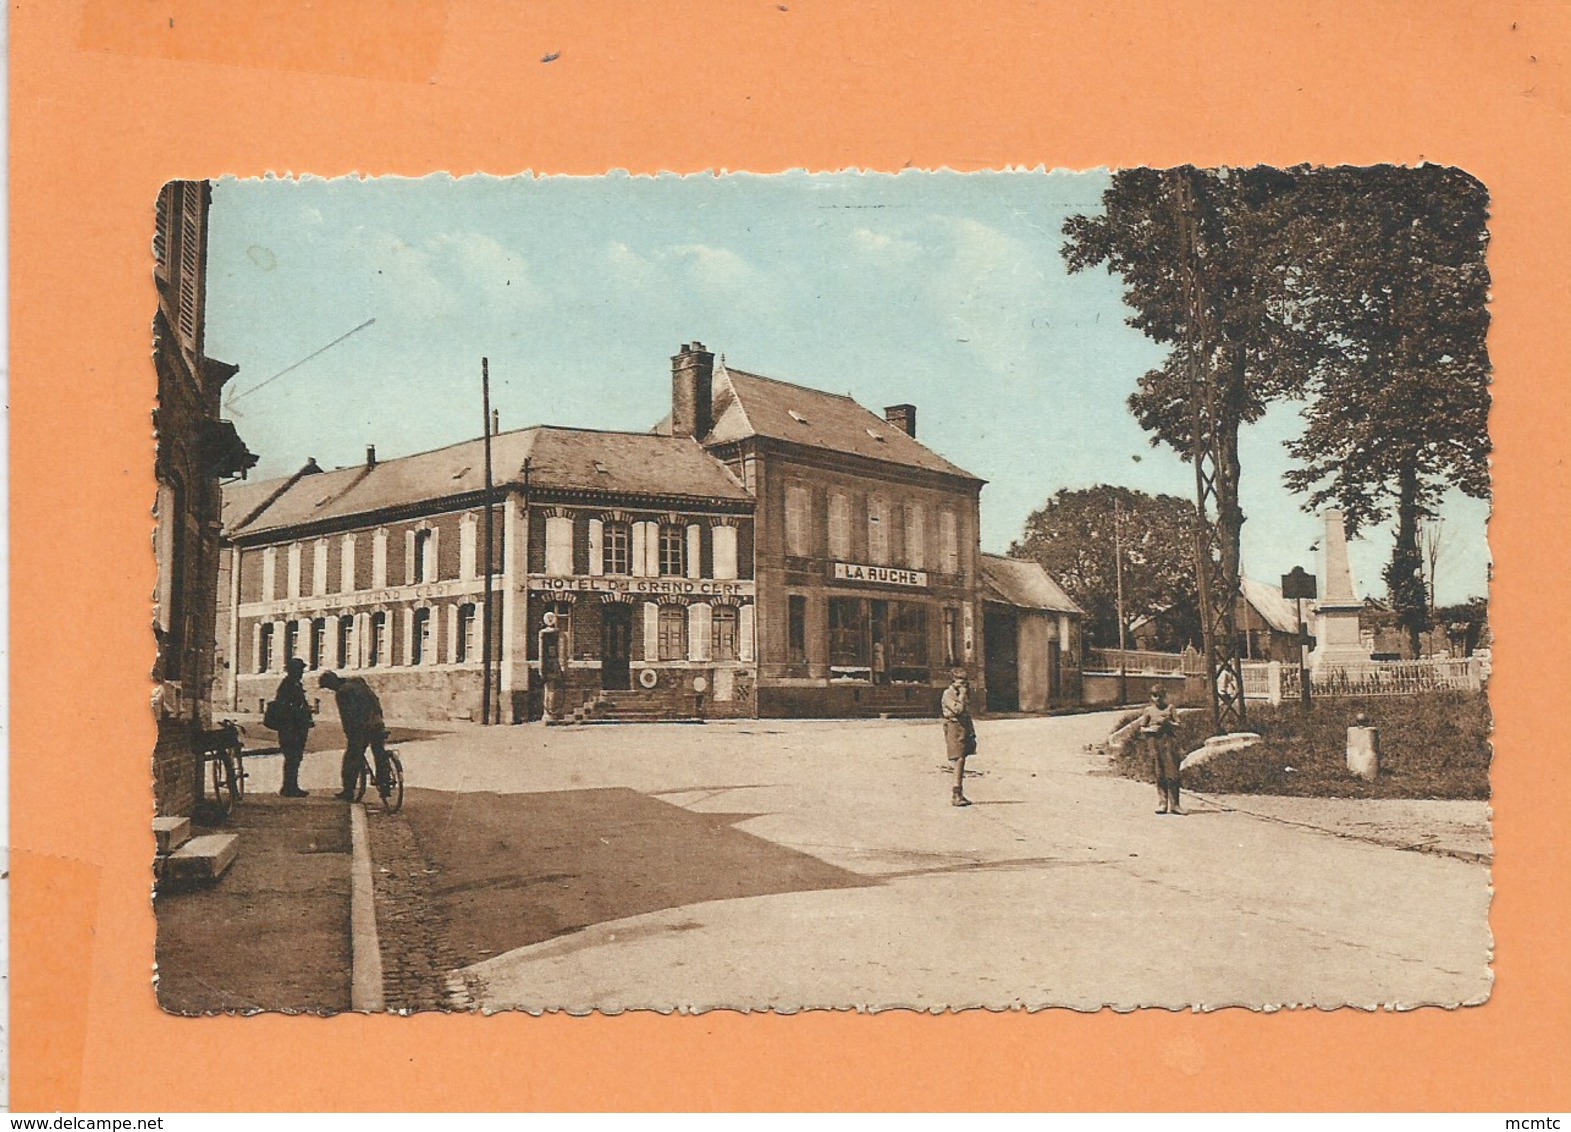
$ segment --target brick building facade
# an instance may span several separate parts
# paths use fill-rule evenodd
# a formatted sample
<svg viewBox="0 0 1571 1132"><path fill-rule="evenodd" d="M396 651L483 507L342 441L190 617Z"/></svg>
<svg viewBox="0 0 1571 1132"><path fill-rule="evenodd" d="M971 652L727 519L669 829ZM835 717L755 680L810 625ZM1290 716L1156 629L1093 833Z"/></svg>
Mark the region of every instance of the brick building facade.
<svg viewBox="0 0 1571 1132"><path fill-rule="evenodd" d="M638 717L932 715L955 666L985 688L978 479L916 442L916 408L896 405L880 417L848 398L732 369L696 342L672 358L672 415L648 434L540 427L494 436L495 615L502 720L538 718L543 706L540 637L546 613L556 613L563 661L560 712ZM311 462L287 480L233 486L224 499L231 571L225 617L226 704L258 711L275 691L287 656L303 656L310 670L353 670L376 686L390 715L478 719L481 697L478 618L484 589L477 531L483 528L482 440L430 452L326 473Z"/></svg>

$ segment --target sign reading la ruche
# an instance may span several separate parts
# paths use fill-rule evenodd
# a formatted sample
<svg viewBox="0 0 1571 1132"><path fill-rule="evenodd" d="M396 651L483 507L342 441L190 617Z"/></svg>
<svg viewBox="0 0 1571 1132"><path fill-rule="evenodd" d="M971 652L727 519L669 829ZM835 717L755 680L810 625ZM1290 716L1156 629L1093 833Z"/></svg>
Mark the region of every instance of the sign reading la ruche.
<svg viewBox="0 0 1571 1132"><path fill-rule="evenodd" d="M527 583L529 591L544 593L585 593L643 595L679 595L697 597L754 597L755 583L751 580L694 579L676 577L649 577L582 575L561 575L529 574Z"/></svg>
<svg viewBox="0 0 1571 1132"><path fill-rule="evenodd" d="M913 587L924 587L928 584L926 571L901 568L850 563L835 561L833 565L833 575L834 580L866 582Z"/></svg>

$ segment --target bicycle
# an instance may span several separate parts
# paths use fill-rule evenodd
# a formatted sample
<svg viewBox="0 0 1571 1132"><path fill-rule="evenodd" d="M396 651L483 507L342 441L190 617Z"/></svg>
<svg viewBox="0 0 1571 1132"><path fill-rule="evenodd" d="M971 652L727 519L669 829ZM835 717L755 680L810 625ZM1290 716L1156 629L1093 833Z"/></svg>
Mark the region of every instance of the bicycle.
<svg viewBox="0 0 1571 1132"><path fill-rule="evenodd" d="M205 780L211 779L213 803L225 818L231 813L235 804L244 799L246 774L243 758L242 730L233 720L224 720L214 729L197 731L198 756L202 764L199 783L203 793L202 802L207 802Z"/></svg>
<svg viewBox="0 0 1571 1132"><path fill-rule="evenodd" d="M385 790L378 788L384 812L397 813L402 807L404 795L404 777L402 765L395 750L388 748L386 752L386 761L388 782ZM369 747L363 754L353 793L353 801L360 802L366 793L368 782L376 778L375 757Z"/></svg>

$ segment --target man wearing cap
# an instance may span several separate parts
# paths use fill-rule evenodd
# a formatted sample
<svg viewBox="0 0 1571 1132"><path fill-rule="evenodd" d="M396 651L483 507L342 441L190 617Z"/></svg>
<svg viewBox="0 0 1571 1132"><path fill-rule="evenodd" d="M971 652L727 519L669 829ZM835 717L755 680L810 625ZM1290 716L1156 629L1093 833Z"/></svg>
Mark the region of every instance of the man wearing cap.
<svg viewBox="0 0 1571 1132"><path fill-rule="evenodd" d="M948 759L954 769L954 781L951 804L958 807L971 805L963 791L966 758L976 751L976 735L969 707L968 675L964 669L958 668L952 672L952 683L941 696L941 712Z"/></svg>
<svg viewBox="0 0 1571 1132"><path fill-rule="evenodd" d="M1179 717L1177 708L1168 704L1164 690L1159 684L1151 687L1151 700L1131 725L1137 727L1152 759L1159 796L1158 815L1183 815L1179 800L1180 768L1176 742L1176 726Z"/></svg>
<svg viewBox="0 0 1571 1132"><path fill-rule="evenodd" d="M308 792L299 787L298 776L309 730L315 723L303 686L303 677L306 667L305 660L292 656L286 663L286 673L264 715L263 725L278 733L279 746L284 760L282 796L296 798L308 796Z"/></svg>
<svg viewBox="0 0 1571 1132"><path fill-rule="evenodd" d="M379 792L386 789L387 775L386 728L379 699L366 682L358 677L344 678L329 670L318 679L321 687L334 691L342 725L346 734L346 748L341 768L342 791L334 796L340 800L352 801L367 747L373 751L376 762L377 785Z"/></svg>

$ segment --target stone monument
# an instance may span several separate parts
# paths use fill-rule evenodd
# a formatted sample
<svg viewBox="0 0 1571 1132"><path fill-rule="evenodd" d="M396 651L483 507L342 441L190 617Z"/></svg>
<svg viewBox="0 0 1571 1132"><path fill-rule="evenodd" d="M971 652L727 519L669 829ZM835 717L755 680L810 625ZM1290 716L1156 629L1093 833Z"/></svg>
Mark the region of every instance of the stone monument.
<svg viewBox="0 0 1571 1132"><path fill-rule="evenodd" d="M1325 530L1323 548L1325 585L1316 607L1316 647L1310 658L1311 671L1318 674L1341 668L1366 667L1372 663L1370 651L1361 638L1359 623L1362 602L1355 590L1348 555L1344 518L1341 511L1333 509L1324 512Z"/></svg>

